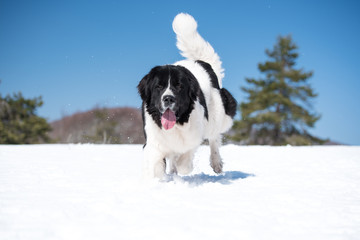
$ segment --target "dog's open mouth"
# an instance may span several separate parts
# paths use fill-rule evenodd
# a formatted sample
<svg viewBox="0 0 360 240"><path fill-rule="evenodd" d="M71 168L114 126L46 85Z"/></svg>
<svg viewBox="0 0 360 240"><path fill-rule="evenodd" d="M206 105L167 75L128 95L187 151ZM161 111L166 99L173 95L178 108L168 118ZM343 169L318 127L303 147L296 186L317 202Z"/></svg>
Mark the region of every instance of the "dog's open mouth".
<svg viewBox="0 0 360 240"><path fill-rule="evenodd" d="M169 109L167 109L162 115L161 119L161 123L163 127L167 130L171 129L175 124L176 122L176 117L174 112Z"/></svg>

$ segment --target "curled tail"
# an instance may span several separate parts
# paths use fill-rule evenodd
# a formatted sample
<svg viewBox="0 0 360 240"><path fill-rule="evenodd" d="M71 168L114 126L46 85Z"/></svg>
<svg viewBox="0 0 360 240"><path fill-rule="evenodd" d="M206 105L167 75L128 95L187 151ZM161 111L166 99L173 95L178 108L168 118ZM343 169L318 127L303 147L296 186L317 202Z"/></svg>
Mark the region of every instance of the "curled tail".
<svg viewBox="0 0 360 240"><path fill-rule="evenodd" d="M224 76L224 70L221 65L222 63L219 57L212 47L208 42L203 39L197 31L197 23L191 15L183 13L179 13L175 18L173 22L173 29L176 34L177 38L177 48L181 51L181 55L188 59L195 61L197 60L201 60L210 64L218 78L219 84L221 88L222 85L222 80Z"/></svg>

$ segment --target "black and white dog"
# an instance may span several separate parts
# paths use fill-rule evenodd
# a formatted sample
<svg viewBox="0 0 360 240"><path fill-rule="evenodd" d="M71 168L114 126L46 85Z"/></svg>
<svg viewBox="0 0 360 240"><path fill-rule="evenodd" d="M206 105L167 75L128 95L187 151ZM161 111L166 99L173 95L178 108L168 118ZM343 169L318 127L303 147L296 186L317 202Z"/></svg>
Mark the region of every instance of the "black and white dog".
<svg viewBox="0 0 360 240"><path fill-rule="evenodd" d="M222 87L223 71L219 57L210 44L203 39L197 31L197 24L193 17L187 14L179 13L173 21L173 29L177 37L177 46L186 59L173 64L155 67L139 82L138 91L143 101L142 110L146 143L144 147L144 174L148 177L162 178L166 172L166 164L169 164L168 168L171 174L189 174L193 168L192 161L196 150L204 139L208 139L211 150L210 162L211 166L216 173L221 173L223 164L218 150L221 144L221 134L229 130L232 125L237 105L236 101L228 91Z"/></svg>

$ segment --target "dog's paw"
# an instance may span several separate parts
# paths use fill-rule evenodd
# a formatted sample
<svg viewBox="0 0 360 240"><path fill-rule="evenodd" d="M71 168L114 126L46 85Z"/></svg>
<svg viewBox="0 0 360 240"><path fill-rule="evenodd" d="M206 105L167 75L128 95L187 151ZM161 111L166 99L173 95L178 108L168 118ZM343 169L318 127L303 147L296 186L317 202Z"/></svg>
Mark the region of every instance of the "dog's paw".
<svg viewBox="0 0 360 240"><path fill-rule="evenodd" d="M212 167L215 173L219 174L223 172L223 164L221 161L217 163L211 163L211 167Z"/></svg>
<svg viewBox="0 0 360 240"><path fill-rule="evenodd" d="M210 159L210 164L213 169L215 173L219 174L222 173L223 165L223 163L219 154L218 153L218 152L213 153L215 154L211 154Z"/></svg>

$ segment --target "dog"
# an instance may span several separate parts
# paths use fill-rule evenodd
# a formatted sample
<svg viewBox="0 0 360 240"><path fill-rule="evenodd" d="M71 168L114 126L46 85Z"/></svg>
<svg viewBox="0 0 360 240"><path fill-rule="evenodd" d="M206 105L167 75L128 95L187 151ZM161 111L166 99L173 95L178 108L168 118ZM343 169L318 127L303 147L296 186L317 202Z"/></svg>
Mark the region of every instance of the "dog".
<svg viewBox="0 0 360 240"><path fill-rule="evenodd" d="M224 76L224 71L219 57L210 44L201 37L197 30L197 23L191 15L180 13L174 18L173 29L176 34L178 48L186 59L170 65L156 66L149 73L145 75L137 86L139 94L142 100L142 112L144 132L146 141L144 148L143 174L149 178L157 178L162 179L166 174L166 168L170 174L178 174L185 175L190 173L193 169L193 158L196 151L204 140L208 140L211 151L210 158L210 164L216 174L222 173L223 163L219 153L219 147L221 146L222 134L230 129L233 123L233 119L236 113L237 103L233 96L222 86L222 80Z"/></svg>

